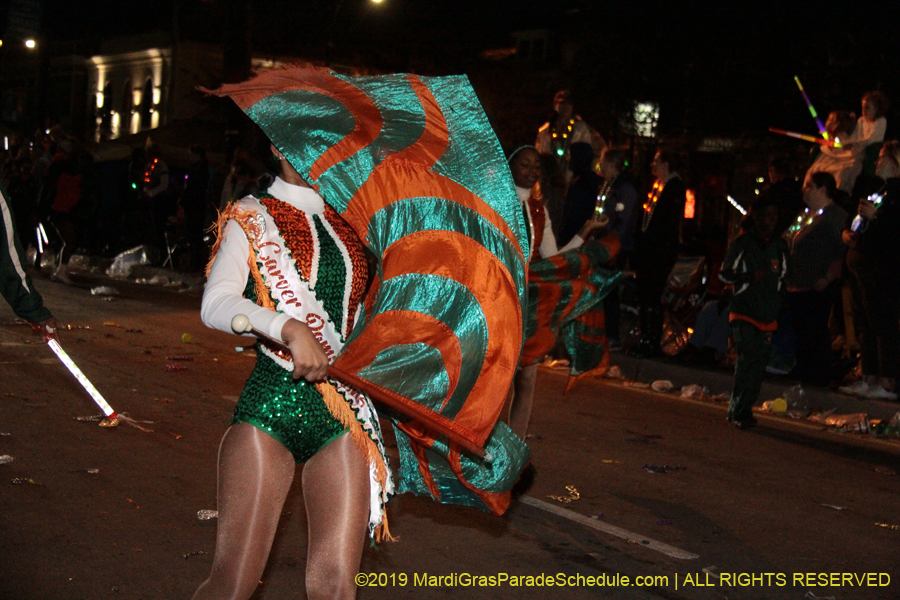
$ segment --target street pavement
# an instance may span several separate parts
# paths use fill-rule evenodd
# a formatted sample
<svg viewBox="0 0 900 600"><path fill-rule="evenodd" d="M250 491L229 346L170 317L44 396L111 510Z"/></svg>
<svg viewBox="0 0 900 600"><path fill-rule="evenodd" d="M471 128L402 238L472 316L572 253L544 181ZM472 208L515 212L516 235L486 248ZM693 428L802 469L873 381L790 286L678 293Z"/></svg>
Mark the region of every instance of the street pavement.
<svg viewBox="0 0 900 600"><path fill-rule="evenodd" d="M733 380L732 371L688 365L669 357L646 359L633 358L624 352L613 352L611 356L611 365L618 367L624 378L638 382L649 383L660 380L671 381L675 392L687 385L699 385L707 390L707 395L719 395L730 392ZM838 414L866 413L870 418L889 420L900 411L900 402L874 400L850 396L826 387L804 385L805 401L812 412L825 412L831 410ZM149 282L154 280L177 290L201 293L204 280L202 274L176 272L171 269L144 265L133 267L129 281ZM95 285L116 285L116 281L103 276L103 272L110 263L108 259L76 255L71 263L84 269L85 281L93 281ZM758 406L765 401L784 397L800 383L784 376L767 375L763 383Z"/></svg>

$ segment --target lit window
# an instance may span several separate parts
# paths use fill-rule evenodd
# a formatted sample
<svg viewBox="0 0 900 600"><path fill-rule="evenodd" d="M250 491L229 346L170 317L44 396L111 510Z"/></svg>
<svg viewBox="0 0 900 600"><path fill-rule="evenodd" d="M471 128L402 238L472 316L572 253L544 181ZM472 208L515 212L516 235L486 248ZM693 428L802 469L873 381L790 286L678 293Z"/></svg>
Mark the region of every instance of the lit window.
<svg viewBox="0 0 900 600"><path fill-rule="evenodd" d="M656 129L659 118L660 111L659 104L655 103L641 102L634 102L633 116L635 133L639 136L644 137L654 137L656 134Z"/></svg>

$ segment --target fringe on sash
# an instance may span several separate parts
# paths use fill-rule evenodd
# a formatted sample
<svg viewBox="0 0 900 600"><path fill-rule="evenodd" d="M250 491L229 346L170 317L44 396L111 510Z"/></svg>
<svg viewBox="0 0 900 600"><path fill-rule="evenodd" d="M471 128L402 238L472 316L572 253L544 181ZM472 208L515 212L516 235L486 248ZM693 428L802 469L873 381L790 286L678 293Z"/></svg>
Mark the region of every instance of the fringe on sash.
<svg viewBox="0 0 900 600"><path fill-rule="evenodd" d="M254 244L260 234L259 226L255 218L257 213L253 210L242 207L235 203L231 203L226 209L220 212L215 225L211 228L216 230L216 239L211 252L211 257L206 269L206 276L208 277L225 234L225 229L229 220L234 220L243 230L248 239L249 247L248 265L254 284L257 304L270 310L275 310L274 303L257 264Z"/></svg>
<svg viewBox="0 0 900 600"><path fill-rule="evenodd" d="M382 456L376 445L363 429L356 417L356 413L352 409L343 395L329 382L324 381L316 384L317 389L322 395L328 409L335 418L348 429L353 440L369 464L374 464L378 480L381 485L382 493L386 488L388 473ZM387 513L385 509L381 522L375 529L375 536L376 542L389 541L397 541L389 532Z"/></svg>

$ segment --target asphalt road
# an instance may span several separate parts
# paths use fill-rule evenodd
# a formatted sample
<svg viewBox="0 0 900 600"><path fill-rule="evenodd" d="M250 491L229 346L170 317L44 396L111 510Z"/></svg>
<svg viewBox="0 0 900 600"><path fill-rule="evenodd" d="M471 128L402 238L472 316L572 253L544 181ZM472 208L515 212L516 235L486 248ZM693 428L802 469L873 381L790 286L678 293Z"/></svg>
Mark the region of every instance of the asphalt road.
<svg viewBox="0 0 900 600"><path fill-rule="evenodd" d="M738 431L725 422L723 404L687 401L602 380L585 381L564 397L564 373L540 371L530 444L537 477L527 494L502 518L405 495L388 505L392 531L400 541L365 551L359 598L485 598L900 599L900 531L875 524L900 525L900 444L833 432L802 423L764 416L756 431ZM90 295L88 279L73 289L38 278L37 286L63 326L62 345L115 409L143 422L147 432L125 425L109 430L79 419L99 412L54 355L0 305L0 453L15 459L0 466L0 600L188 598L208 573L214 547L215 521L197 520L197 510L215 508L216 451L243 382L253 366L252 352L234 350L248 342L204 328L198 318L199 293L116 283L121 295L110 301ZM302 598L306 521L297 484L287 502L269 566L255 598ZM566 504L547 497L566 496L573 485L581 497Z"/></svg>

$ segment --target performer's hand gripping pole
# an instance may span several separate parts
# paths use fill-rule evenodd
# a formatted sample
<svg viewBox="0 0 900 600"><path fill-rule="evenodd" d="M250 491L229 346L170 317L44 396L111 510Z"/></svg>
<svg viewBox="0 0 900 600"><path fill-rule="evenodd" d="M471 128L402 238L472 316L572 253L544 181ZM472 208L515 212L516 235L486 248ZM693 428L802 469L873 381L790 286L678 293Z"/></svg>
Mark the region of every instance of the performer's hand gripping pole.
<svg viewBox="0 0 900 600"><path fill-rule="evenodd" d="M408 400L404 401L399 395L389 390L374 386L370 383L350 373L345 372L329 364L327 371L328 376L359 388L375 400L417 421L429 429L446 437L472 454L490 463L493 457L482 448L453 429L453 423L445 417ZM289 351L288 347L282 342L252 327L247 316L243 314L238 314L233 317L231 325L234 332L240 334L250 333L259 338L264 339L284 349Z"/></svg>
<svg viewBox="0 0 900 600"><path fill-rule="evenodd" d="M278 340L255 328L251 325L247 316L243 314L237 314L232 318L231 325L233 331L238 334L242 334L251 333L258 338L266 340L284 349L289 351L288 347L283 341Z"/></svg>
<svg viewBox="0 0 900 600"><path fill-rule="evenodd" d="M117 414L74 362L62 348L60 344L47 333L42 331L41 327L32 323L32 328L41 333L48 345L95 402L100 407L107 419L102 422L100 426L111 427L118 425L118 416Z"/></svg>

